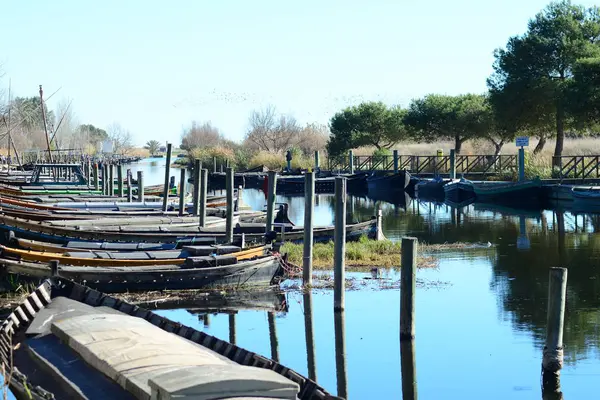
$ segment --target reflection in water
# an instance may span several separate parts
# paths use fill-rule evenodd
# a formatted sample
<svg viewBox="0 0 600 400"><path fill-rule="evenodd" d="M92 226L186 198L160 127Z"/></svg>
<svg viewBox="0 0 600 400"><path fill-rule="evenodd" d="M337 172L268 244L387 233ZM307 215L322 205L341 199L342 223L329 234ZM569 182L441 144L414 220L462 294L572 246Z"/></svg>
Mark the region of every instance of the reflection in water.
<svg viewBox="0 0 600 400"><path fill-rule="evenodd" d="M279 362L279 347L276 328L275 316L274 312L268 311L268 318L269 332L271 352L271 359L275 361Z"/></svg>
<svg viewBox="0 0 600 400"><path fill-rule="evenodd" d="M415 359L415 340L401 340L400 343L401 368L402 390L402 400L416 400L417 398L416 364Z"/></svg>
<svg viewBox="0 0 600 400"><path fill-rule="evenodd" d="M348 400L347 385L346 354L345 333L345 312L343 311L334 311L335 347L336 371L337 381L337 390L338 396Z"/></svg>
<svg viewBox="0 0 600 400"><path fill-rule="evenodd" d="M308 377L316 382L317 382L316 362L313 323L312 298L312 292L310 291L303 294L304 314L305 335L307 354L307 361Z"/></svg>

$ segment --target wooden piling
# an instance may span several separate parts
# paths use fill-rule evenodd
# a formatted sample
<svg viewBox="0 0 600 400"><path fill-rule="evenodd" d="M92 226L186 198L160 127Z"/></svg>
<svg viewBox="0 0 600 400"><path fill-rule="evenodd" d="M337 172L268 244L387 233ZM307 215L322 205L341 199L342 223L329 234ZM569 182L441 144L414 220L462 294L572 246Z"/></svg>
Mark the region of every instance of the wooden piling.
<svg viewBox="0 0 600 400"><path fill-rule="evenodd" d="M144 186L143 171L137 171L137 201L143 203L145 200L145 193Z"/></svg>
<svg viewBox="0 0 600 400"><path fill-rule="evenodd" d="M335 210L334 233L334 310L343 310L345 306L345 253L346 231L346 178L342 177L335 177Z"/></svg>
<svg viewBox="0 0 600 400"><path fill-rule="evenodd" d="M131 203L132 201L133 203L133 197L132 182L131 178L132 178L131 170L129 168L127 171L127 201Z"/></svg>
<svg viewBox="0 0 600 400"><path fill-rule="evenodd" d="M213 157L213 173L217 173L217 161L216 157Z"/></svg>
<svg viewBox="0 0 600 400"><path fill-rule="evenodd" d="M335 349L336 361L337 394L341 398L347 399L347 376L346 357L345 334L345 312L342 310L334 312Z"/></svg>
<svg viewBox="0 0 600 400"><path fill-rule="evenodd" d="M185 188L186 172L185 168L181 168L180 176L179 195L179 211L178 215L183 216L186 208L185 195Z"/></svg>
<svg viewBox="0 0 600 400"><path fill-rule="evenodd" d="M399 171L399 163L398 150L393 150L393 164L394 172L396 175Z"/></svg>
<svg viewBox="0 0 600 400"><path fill-rule="evenodd" d="M51 276L55 277L59 277L60 276L59 269L59 261L57 260L50 260L49 263L51 271Z"/></svg>
<svg viewBox="0 0 600 400"><path fill-rule="evenodd" d="M525 179L525 158L524 147L523 149L522 147L518 149L518 157L519 177L519 181L524 181Z"/></svg>
<svg viewBox="0 0 600 400"><path fill-rule="evenodd" d="M207 197L208 175L208 169L201 169L200 180L200 189L199 212L199 226L204 227L206 222L206 209Z"/></svg>
<svg viewBox="0 0 600 400"><path fill-rule="evenodd" d="M109 175L109 194L110 196L114 196L115 191L114 190L115 166L113 164L109 164L109 170L110 168Z"/></svg>
<svg viewBox="0 0 600 400"><path fill-rule="evenodd" d="M237 343L236 330L236 315L234 314L229 314L229 341L230 343L235 345Z"/></svg>
<svg viewBox="0 0 600 400"><path fill-rule="evenodd" d="M94 190L99 190L99 168L97 163L94 163L93 174L94 186Z"/></svg>
<svg viewBox="0 0 600 400"><path fill-rule="evenodd" d="M268 313L269 335L270 339L271 355L271 359L275 361L279 362L279 358L278 343L276 328L275 316L274 312L269 311Z"/></svg>
<svg viewBox="0 0 600 400"><path fill-rule="evenodd" d="M455 149L451 149L450 152L450 170L449 174L450 174L449 178L452 179L456 179L456 153Z"/></svg>
<svg viewBox="0 0 600 400"><path fill-rule="evenodd" d="M543 371L543 388L556 387L563 364L563 342L564 316L566 299L567 277L567 268L550 268L549 277L547 319L546 340L543 355L542 367Z"/></svg>
<svg viewBox="0 0 600 400"><path fill-rule="evenodd" d="M385 239L385 237L383 233L382 222L382 211L379 207L377 210L376 217L376 226L375 239L376 241L380 241Z"/></svg>
<svg viewBox="0 0 600 400"><path fill-rule="evenodd" d="M103 195L107 195L108 191L107 187L108 183L108 169L106 164L104 162L102 165L102 193Z"/></svg>
<svg viewBox="0 0 600 400"><path fill-rule="evenodd" d="M415 355L415 340L405 340L400 342L401 370L402 392L402 400L415 400L418 398L417 393L416 368Z"/></svg>
<svg viewBox="0 0 600 400"><path fill-rule="evenodd" d="M268 189L267 198L266 233L271 232L273 229L274 209L276 200L276 192L277 172L273 171L268 171Z"/></svg>
<svg viewBox="0 0 600 400"><path fill-rule="evenodd" d="M92 166L91 159L88 158L86 164L86 176L88 185L90 185L90 184L92 177ZM10 167L9 170L10 172Z"/></svg>
<svg viewBox="0 0 600 400"><path fill-rule="evenodd" d="M237 198L235 202L234 201L235 206L234 211L238 212L241 208L243 203L243 187L240 185L238 185L237 192Z"/></svg>
<svg viewBox="0 0 600 400"><path fill-rule="evenodd" d="M167 142L167 150L165 170L164 186L163 195L163 201L162 209L165 213L168 208L169 181L170 179L170 169L172 150L172 144Z"/></svg>
<svg viewBox="0 0 600 400"><path fill-rule="evenodd" d="M313 236L313 222L314 204L315 182L315 174L314 171L305 173L305 204L304 227L303 252L303 283L305 287L310 287L312 284L313 250L313 245L314 241Z"/></svg>
<svg viewBox="0 0 600 400"><path fill-rule="evenodd" d="M320 168L320 156L319 151L315 151L314 154L314 170L317 172L319 172Z"/></svg>
<svg viewBox="0 0 600 400"><path fill-rule="evenodd" d="M233 222L234 206L233 202L234 194L234 190L233 186L234 180L234 172L232 168L228 166L226 173L226 234L227 242L232 244L233 240Z"/></svg>
<svg viewBox="0 0 600 400"><path fill-rule="evenodd" d="M123 197L124 195L123 173L123 165L119 164L117 167L118 190L118 193L119 197Z"/></svg>
<svg viewBox="0 0 600 400"><path fill-rule="evenodd" d="M354 159L353 150L350 150L349 153L349 172L350 174L354 174Z"/></svg>
<svg viewBox="0 0 600 400"><path fill-rule="evenodd" d="M314 334L313 323L312 316L313 318L312 305L312 292L309 290L303 294L304 314L305 330L305 334L307 354L307 366L309 379L316 381L317 379Z"/></svg>
<svg viewBox="0 0 600 400"><path fill-rule="evenodd" d="M199 213L200 195L200 186L201 164L201 159L196 159L194 164L193 181L193 207L192 214L197 217Z"/></svg>
<svg viewBox="0 0 600 400"><path fill-rule="evenodd" d="M417 265L416 261L417 251L417 238L411 237L404 237L401 243L401 273L400 304L400 340L409 340L414 339L415 335L414 315L415 309L415 305L414 296L416 284L416 271Z"/></svg>

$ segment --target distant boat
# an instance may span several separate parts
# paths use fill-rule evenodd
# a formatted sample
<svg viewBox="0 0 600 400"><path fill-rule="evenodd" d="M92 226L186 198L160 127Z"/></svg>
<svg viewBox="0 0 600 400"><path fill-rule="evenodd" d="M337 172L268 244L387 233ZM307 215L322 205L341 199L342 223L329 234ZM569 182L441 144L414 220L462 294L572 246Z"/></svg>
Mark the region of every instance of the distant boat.
<svg viewBox="0 0 600 400"><path fill-rule="evenodd" d="M477 202L482 202L512 204L532 204L541 205L542 199L542 181L537 178L533 180L520 182L485 182L474 184L474 190Z"/></svg>
<svg viewBox="0 0 600 400"><path fill-rule="evenodd" d="M443 187L446 200L456 204L460 204L469 200L475 198L473 182L463 178L459 180L453 180L448 183Z"/></svg>

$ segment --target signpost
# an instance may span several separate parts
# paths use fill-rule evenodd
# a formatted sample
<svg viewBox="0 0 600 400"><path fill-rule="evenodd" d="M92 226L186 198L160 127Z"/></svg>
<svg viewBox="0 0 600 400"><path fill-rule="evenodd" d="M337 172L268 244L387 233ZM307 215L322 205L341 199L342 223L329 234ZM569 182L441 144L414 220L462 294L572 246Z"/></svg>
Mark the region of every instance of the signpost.
<svg viewBox="0 0 600 400"><path fill-rule="evenodd" d="M524 147L529 145L529 137L525 136L521 136L516 138L516 147L520 147L518 151L519 175L519 181L525 181L525 164Z"/></svg>

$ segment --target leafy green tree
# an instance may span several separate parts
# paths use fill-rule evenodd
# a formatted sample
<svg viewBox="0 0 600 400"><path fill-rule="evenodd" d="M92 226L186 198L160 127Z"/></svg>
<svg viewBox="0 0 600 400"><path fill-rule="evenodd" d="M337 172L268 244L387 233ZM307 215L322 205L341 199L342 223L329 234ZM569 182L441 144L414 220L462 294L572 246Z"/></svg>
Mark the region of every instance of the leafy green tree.
<svg viewBox="0 0 600 400"><path fill-rule="evenodd" d="M466 141L473 138L486 138L493 128L493 117L485 95L469 94L454 96L431 94L421 99L413 100L403 121L417 139L426 141L445 140L454 140L456 153L460 153L462 144Z"/></svg>
<svg viewBox="0 0 600 400"><path fill-rule="evenodd" d="M78 132L86 138L87 142L96 147L98 143L105 141L109 138L108 133L104 129L98 128L91 124L83 124L78 126Z"/></svg>
<svg viewBox="0 0 600 400"><path fill-rule="evenodd" d="M150 155L154 155L158 153L161 145L159 141L155 140L151 140L149 141L148 141L144 147L144 148L149 150Z"/></svg>
<svg viewBox="0 0 600 400"><path fill-rule="evenodd" d="M366 102L343 110L334 115L330 122L330 128L331 134L327 145L328 153L333 156L338 155L350 149L363 146L373 146L379 149L392 147L395 143L408 136L403 121L406 111L399 107L390 108L381 102Z"/></svg>
<svg viewBox="0 0 600 400"><path fill-rule="evenodd" d="M578 61L574 67L573 72L573 84L571 88L570 99L568 103L572 114L578 126L586 125L590 122L600 123L600 58L586 58Z"/></svg>
<svg viewBox="0 0 600 400"><path fill-rule="evenodd" d="M494 73L488 80L488 85L493 96L506 96L499 104L508 104L512 98L513 109L509 113L515 114L519 128L543 130L553 119L556 138L555 156L562 156L565 129L573 126L568 104L570 93L569 87L573 79L573 69L579 59L600 56L600 48L598 44L600 37L600 14L597 8L585 8L565 1L553 2L529 21L528 30L524 35L511 37L508 42L505 49L496 49L495 54Z"/></svg>
<svg viewBox="0 0 600 400"><path fill-rule="evenodd" d="M33 96L35 97L17 97L12 101L11 108L12 118L20 123L23 128L27 130L43 130L43 122L40 102L40 98ZM44 108L48 129L50 130L54 123L55 117L53 111L49 111L46 104L44 104Z"/></svg>

